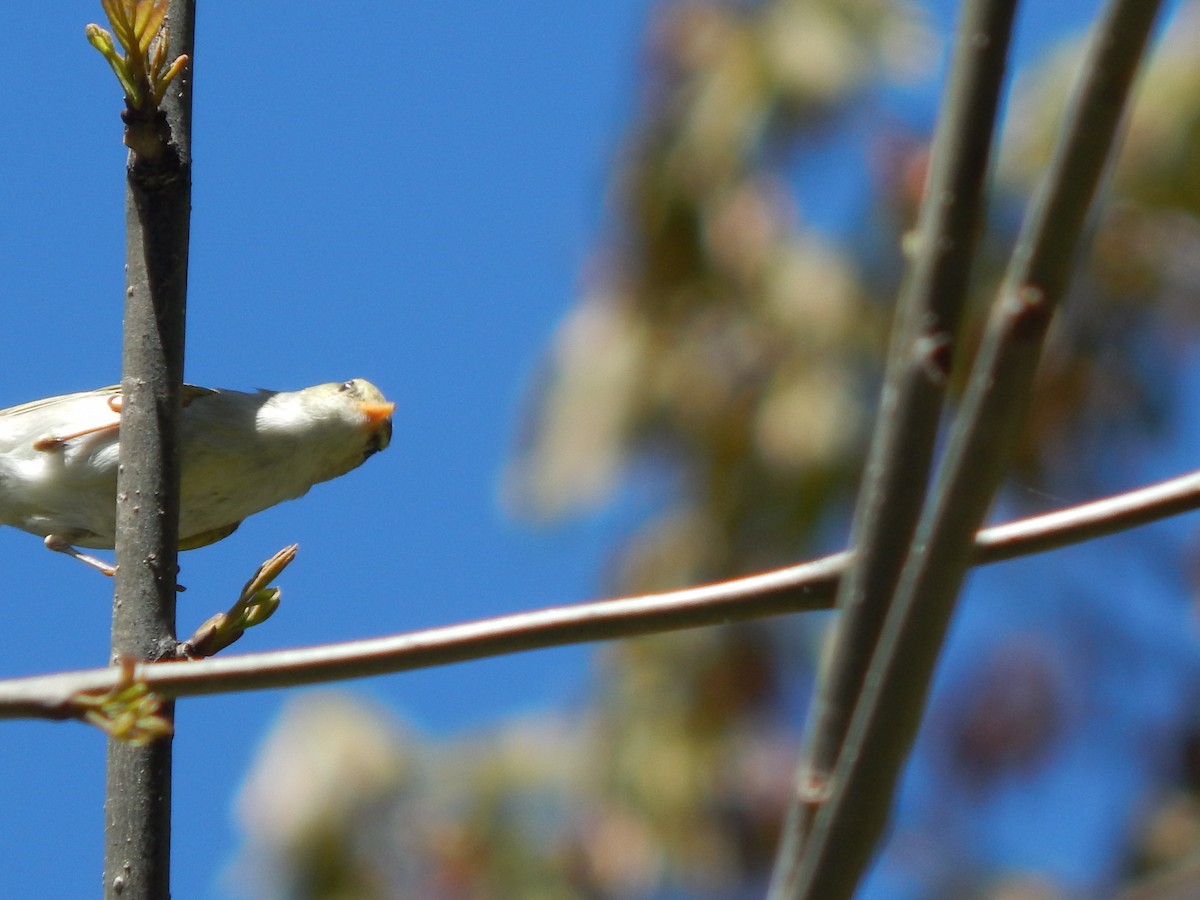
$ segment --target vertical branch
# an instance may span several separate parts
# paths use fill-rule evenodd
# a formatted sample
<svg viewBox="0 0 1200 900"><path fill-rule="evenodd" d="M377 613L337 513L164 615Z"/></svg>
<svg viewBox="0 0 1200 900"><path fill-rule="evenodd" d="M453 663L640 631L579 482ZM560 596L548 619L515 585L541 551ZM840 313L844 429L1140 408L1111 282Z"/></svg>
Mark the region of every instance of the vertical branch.
<svg viewBox="0 0 1200 900"><path fill-rule="evenodd" d="M806 833L823 798L901 571L923 501L969 279L973 252L983 213L983 195L1016 0L974 0L964 8L956 34L953 59L934 141L930 173L916 230L915 254L900 295L886 378L855 523L855 556L839 589L833 653L818 685L806 732L807 747L798 772L796 790L780 844L772 888L773 896L785 895L797 875Z"/></svg>
<svg viewBox="0 0 1200 900"><path fill-rule="evenodd" d="M179 499L178 421L183 370L190 203L191 72L184 72L174 81L150 124L170 140L148 154L146 146L129 140L129 133L147 125L144 115L130 108L126 110L127 142L133 146L127 170L126 221L126 284L119 470L117 492L117 563L112 630L113 658L160 659L174 651ZM171 775L171 741L167 737L140 748L109 739L105 809L106 827L105 896L113 899L169 897ZM195 0L170 0L167 16L172 54L192 56Z"/></svg>
<svg viewBox="0 0 1200 900"><path fill-rule="evenodd" d="M883 833L898 777L915 737L938 655L971 554L970 538L986 514L1005 471L1027 404L1046 332L1068 284L1085 218L1116 135L1125 101L1159 5L1155 0L1113 0L1098 24L1057 150L1024 224L1003 287L993 310L930 501L926 505L831 783L832 795L817 815L794 890L788 896L827 900L851 896Z"/></svg>

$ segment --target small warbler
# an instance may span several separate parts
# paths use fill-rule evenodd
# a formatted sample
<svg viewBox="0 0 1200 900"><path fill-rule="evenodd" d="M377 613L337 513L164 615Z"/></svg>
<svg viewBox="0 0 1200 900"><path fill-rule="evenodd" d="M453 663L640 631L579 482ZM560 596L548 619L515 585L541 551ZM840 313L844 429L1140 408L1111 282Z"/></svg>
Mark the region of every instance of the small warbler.
<svg viewBox="0 0 1200 900"><path fill-rule="evenodd" d="M313 485L347 473L390 443L393 406L373 384L359 378L343 383L327 383L292 392L241 392L184 386L180 425L181 501L179 528L181 550L201 547L229 536L247 516L306 493ZM0 522L43 537L48 548L73 556L111 575L111 566L74 548L114 548L115 542L116 492L121 391L118 385L90 391L55 396L0 411Z"/></svg>

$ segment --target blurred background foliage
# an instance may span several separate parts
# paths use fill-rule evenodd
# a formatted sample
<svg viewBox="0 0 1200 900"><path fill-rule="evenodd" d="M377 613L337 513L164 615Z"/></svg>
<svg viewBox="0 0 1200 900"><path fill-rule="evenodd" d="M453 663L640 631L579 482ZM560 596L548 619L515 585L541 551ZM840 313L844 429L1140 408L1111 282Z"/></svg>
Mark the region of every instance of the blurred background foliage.
<svg viewBox="0 0 1200 900"><path fill-rule="evenodd" d="M892 307L925 174L929 135L888 110L889 90L931 77L944 51L918 5L889 0L659 0L649 12L634 115L615 158L608 227L538 374L504 489L511 510L525 519L550 522L609 502L632 472L670 485L660 509L614 551L606 585L618 593L694 584L795 561L843 541L873 412ZM297 698L267 743L239 803L248 846L238 867L267 897L757 897L764 886L795 762L803 705L816 666L822 622L810 617L616 643L598 651L593 691L581 708L497 723L491 734L443 741L427 738L345 694L323 692ZM864 893L890 897L1090 897L1188 858L1199 846L1197 723L1187 714L1198 683L1186 587L1180 575L1146 627L1122 619L1139 594L1116 573L1100 588L1091 558L1091 574L1048 588L1082 598L1048 621L1013 599L1004 619L986 617L930 710L915 766L922 799L903 803L882 869ZM1200 2L1176 8L1148 67L1066 308L1057 321L1003 512L1035 512L1170 473L1192 392L1200 273ZM974 282L976 311L992 298L1025 203L1049 156L1083 43L1072 39L1017 76L1009 102L989 221ZM1095 743L1089 722L1120 714L1091 695L1170 639L1187 642L1175 669L1142 689L1180 693L1172 702L1132 690L1126 703L1163 712L1141 719L1096 769L1070 767L1072 736ZM1072 869L1014 847L1025 825L1003 824L1021 802L996 798L1047 790L1054 767L1076 788L1052 800L1064 834L1100 834ZM796 187L847 134L857 148L835 164L853 169L864 199L852 225L838 233L809 224ZM1142 564L1178 572L1189 545L1180 537L1148 543ZM1112 760L1147 774L1125 792L1104 793ZM1030 594L1029 579L995 575L992 601Z"/></svg>

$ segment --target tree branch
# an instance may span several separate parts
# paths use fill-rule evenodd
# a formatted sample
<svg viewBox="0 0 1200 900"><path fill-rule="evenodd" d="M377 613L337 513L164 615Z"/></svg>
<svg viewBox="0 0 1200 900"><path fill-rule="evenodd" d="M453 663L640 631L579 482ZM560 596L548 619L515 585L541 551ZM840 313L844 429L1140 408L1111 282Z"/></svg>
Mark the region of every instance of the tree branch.
<svg viewBox="0 0 1200 900"><path fill-rule="evenodd" d="M117 509L116 571L112 627L112 659L157 660L174 655L179 498L178 422L183 371L191 189L190 168L191 71L179 75L159 106L142 95L142 103L126 105L126 144L132 148L127 168L126 221L126 290ZM105 896L117 900L148 900L169 897L171 784L171 742L169 737L141 747L111 738L108 747L105 811L106 831ZM170 0L167 12L171 56L192 56L194 0ZM146 52L126 46L130 58Z"/></svg>
<svg viewBox="0 0 1200 900"><path fill-rule="evenodd" d="M888 817L895 786L917 730L935 666L961 584L971 560L972 536L986 515L1006 469L1026 409L1045 334L1068 283L1085 217L1108 157L1131 84L1158 7L1156 0L1114 0L1098 24L1063 136L1020 235L1003 289L995 305L931 498L924 511L831 784L832 794L818 812L795 888L783 896L825 900L850 897L873 854Z"/></svg>
<svg viewBox="0 0 1200 900"><path fill-rule="evenodd" d="M604 600L509 615L404 634L304 648L186 662L143 664L135 677L164 698L285 687L386 674L550 647L625 637L829 608L851 554L842 552L799 565L709 585L635 597ZM1109 535L1200 508L1200 470L1127 493L985 529L977 536L975 563L988 564L1055 549ZM112 667L0 681L0 718L66 719L79 717L78 694L104 694L122 683L123 674Z"/></svg>
<svg viewBox="0 0 1200 900"><path fill-rule="evenodd" d="M806 747L797 771L797 793L791 800L772 879L771 896L785 896L797 877L804 843L818 805L810 799L824 796L903 566L924 498L965 300L975 243L983 215L983 193L1016 0L977 0L965 6L956 36L953 62L934 141L930 174L916 231L915 255L902 289L887 370L851 542L857 554L839 588L830 664L821 674L806 726Z"/></svg>

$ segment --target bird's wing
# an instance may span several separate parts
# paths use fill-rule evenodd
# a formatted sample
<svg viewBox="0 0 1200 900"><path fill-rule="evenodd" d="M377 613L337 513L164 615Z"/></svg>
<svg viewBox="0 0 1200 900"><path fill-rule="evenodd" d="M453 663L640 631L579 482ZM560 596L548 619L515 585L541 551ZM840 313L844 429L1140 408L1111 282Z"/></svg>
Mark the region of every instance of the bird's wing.
<svg viewBox="0 0 1200 900"><path fill-rule="evenodd" d="M121 385L111 385L91 390L54 396L37 400L0 410L0 418L13 418L86 399L106 399L119 396L121 392ZM196 398L217 394L219 391L184 383L181 394L182 405L186 406Z"/></svg>
<svg viewBox="0 0 1200 900"><path fill-rule="evenodd" d="M20 443L27 439L32 441L33 449L40 451L57 451L76 438L109 432L115 438L120 422L121 388L118 384L93 390L55 396L0 410L0 432ZM191 385L182 385L181 406L186 407L199 397L213 395L220 392Z"/></svg>
<svg viewBox="0 0 1200 900"><path fill-rule="evenodd" d="M54 396L37 400L0 410L0 418L15 418L39 411L43 411L52 407L66 404L87 398L106 398L119 395L120 391L120 385L113 385L93 390Z"/></svg>
<svg viewBox="0 0 1200 900"><path fill-rule="evenodd" d="M182 405L186 407L190 402L199 397L210 396L220 393L220 391L213 389L206 388L184 383L182 387L181 397Z"/></svg>

